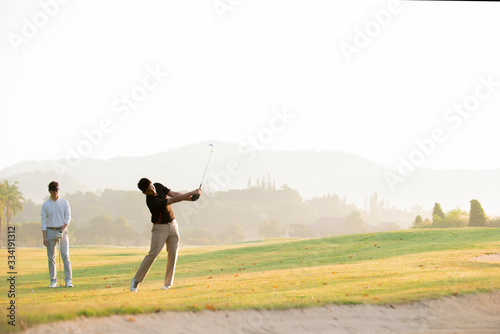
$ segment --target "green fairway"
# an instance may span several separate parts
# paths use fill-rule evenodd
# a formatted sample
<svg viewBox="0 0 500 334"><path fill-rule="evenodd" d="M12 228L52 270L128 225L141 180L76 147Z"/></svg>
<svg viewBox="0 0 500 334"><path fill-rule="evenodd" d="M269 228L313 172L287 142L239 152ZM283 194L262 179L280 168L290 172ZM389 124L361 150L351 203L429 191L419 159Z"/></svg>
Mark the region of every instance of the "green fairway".
<svg viewBox="0 0 500 334"><path fill-rule="evenodd" d="M8 318L3 315L0 324L2 332L15 330L41 323L86 316L105 316L115 314L154 312L162 310L211 310L257 308L278 309L335 304L371 303L376 304L399 303L459 294L488 292L500 288L500 263L474 260L479 255L500 253L500 229L486 228L411 230L396 232L376 233L303 240L286 239L210 247L181 247L176 270L174 286L169 291L162 290L166 261L166 251L162 252L136 293L129 292L130 282L148 250L144 248L72 247L70 251L73 268L74 288L49 289L46 252L44 248L16 250L16 328L7 324ZM1 306L5 313L11 299L7 295L9 288L7 280L2 280ZM3 263L7 263L7 249L0 256Z"/></svg>

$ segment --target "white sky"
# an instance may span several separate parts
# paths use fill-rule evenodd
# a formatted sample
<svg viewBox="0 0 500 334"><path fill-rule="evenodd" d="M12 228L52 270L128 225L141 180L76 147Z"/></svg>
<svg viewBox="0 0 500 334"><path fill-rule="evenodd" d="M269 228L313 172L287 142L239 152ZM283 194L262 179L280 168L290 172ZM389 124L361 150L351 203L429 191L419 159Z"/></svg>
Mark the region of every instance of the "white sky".
<svg viewBox="0 0 500 334"><path fill-rule="evenodd" d="M398 166L399 156L408 157L416 148L415 140L430 138L433 131L441 127L447 137L425 160L421 167L438 168L500 168L500 157L497 146L500 141L500 85L460 124L443 120L446 110L474 95L480 76L500 82L499 3L451 2L397 2L402 11L392 15L389 23L348 61L340 49L341 43L352 44L358 31L376 23L371 11L387 10L390 1L275 0L271 1L219 0L123 1L69 0L24 1L0 0L0 138L1 152L0 169L28 159L62 159L86 139L83 132L97 128L103 120L109 120L113 130L91 147L90 157L101 158L145 155L206 140L220 140L240 143L250 136L268 135L275 116L273 109L285 107L294 117L264 145L269 149L288 149L339 150L353 153L393 168ZM146 68L158 68L170 74L123 118L112 110L114 102L138 88L148 74ZM23 28L26 38L15 53L12 34L22 37ZM232 4L232 10L219 15L213 4ZM27 36L26 22L42 25L33 36ZM44 13L41 4L51 4L53 18Z"/></svg>

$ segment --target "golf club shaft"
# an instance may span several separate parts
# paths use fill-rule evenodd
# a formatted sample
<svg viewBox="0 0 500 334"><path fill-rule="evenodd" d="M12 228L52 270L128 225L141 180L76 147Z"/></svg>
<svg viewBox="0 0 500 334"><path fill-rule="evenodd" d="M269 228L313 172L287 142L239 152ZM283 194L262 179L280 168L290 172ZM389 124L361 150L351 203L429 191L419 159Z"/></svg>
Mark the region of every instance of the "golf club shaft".
<svg viewBox="0 0 500 334"><path fill-rule="evenodd" d="M58 244L59 242L59 271L57 277L59 277L59 272L61 272L61 244L62 238L60 238ZM59 283L60 281L60 288L62 287L62 283L60 279Z"/></svg>
<svg viewBox="0 0 500 334"><path fill-rule="evenodd" d="M213 151L213 145L211 145L211 149L210 153L205 169L200 183L199 188L200 190L202 187L202 183L203 185L204 178L206 174L208 167Z"/></svg>

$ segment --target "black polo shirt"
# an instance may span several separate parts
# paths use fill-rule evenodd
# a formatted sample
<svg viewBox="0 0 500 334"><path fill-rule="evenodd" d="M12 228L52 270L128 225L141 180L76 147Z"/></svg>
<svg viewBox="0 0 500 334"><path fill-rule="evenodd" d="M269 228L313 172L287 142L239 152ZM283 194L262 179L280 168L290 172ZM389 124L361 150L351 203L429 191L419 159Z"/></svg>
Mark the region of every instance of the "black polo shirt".
<svg viewBox="0 0 500 334"><path fill-rule="evenodd" d="M154 224L166 224L170 222L175 219L174 213L170 205L167 205L167 194L169 193L170 189L166 187L159 183L153 183L156 189L157 195L155 196L146 196L146 203L151 213L151 222Z"/></svg>

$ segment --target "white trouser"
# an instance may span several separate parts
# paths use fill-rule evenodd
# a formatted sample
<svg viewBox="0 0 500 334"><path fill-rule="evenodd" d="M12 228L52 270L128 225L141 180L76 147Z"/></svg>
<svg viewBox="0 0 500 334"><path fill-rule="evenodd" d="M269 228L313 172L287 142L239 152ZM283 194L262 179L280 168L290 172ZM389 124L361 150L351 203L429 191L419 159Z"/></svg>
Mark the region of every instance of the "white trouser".
<svg viewBox="0 0 500 334"><path fill-rule="evenodd" d="M51 283L57 282L56 255L56 248L60 241L60 249L61 257L64 263L65 281L67 283L72 283L72 271L70 259L69 254L69 238L66 229L63 233L63 237L59 240L56 235L60 232L59 231L47 229L46 233L47 233L48 244L47 249L48 262L49 272Z"/></svg>

